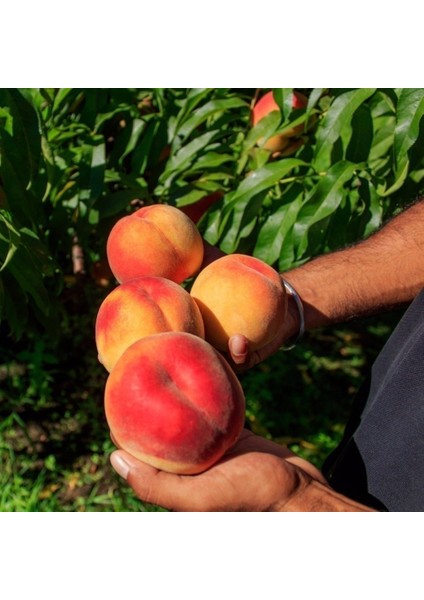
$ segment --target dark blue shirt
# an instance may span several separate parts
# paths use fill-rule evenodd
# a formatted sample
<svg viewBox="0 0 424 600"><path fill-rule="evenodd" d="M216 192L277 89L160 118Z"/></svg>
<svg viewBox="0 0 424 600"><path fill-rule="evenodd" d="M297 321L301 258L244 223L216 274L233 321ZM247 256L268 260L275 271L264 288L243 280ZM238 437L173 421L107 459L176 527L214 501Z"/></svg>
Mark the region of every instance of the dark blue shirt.
<svg viewBox="0 0 424 600"><path fill-rule="evenodd" d="M333 488L351 498L380 510L395 511L424 511L424 289L409 307L373 365L370 375L359 392L341 444L327 460L323 468L324 474Z"/></svg>

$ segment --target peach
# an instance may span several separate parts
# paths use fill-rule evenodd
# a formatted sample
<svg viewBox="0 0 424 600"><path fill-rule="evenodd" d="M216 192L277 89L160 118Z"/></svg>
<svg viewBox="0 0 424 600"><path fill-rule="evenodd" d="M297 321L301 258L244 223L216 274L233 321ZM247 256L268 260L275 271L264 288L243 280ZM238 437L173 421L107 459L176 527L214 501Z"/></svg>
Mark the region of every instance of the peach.
<svg viewBox="0 0 424 600"><path fill-rule="evenodd" d="M100 360L108 371L112 370L116 362L128 346L142 337L156 333L168 331L181 331L204 337L204 328L200 310L190 295L182 286L164 278L146 276L134 279L120 285L107 295L100 306L97 314L95 326L95 339Z"/></svg>
<svg viewBox="0 0 424 600"><path fill-rule="evenodd" d="M105 409L107 421L116 444L138 459L162 470L182 474L194 474L204 471L220 459L227 450L236 442L244 426L245 403L242 387L235 374L222 356L206 341L189 333L167 332L149 336L137 341L125 351L108 377L105 390Z"/></svg>
<svg viewBox="0 0 424 600"><path fill-rule="evenodd" d="M196 278L190 292L200 308L205 326L205 337L216 349L226 351L229 337L237 333L244 334L248 340L252 350L262 347L273 340L281 323L285 318L287 310L287 296L281 279L276 270L257 258L240 254L235 254L222 257L209 264Z"/></svg>
<svg viewBox="0 0 424 600"><path fill-rule="evenodd" d="M262 147L274 153L284 151L286 156L294 152L300 144L291 148L292 138L302 134L305 129L305 123L286 129L283 133L270 137ZM252 110L252 127L258 123L271 112L280 110L278 105L274 99L273 92L271 91L260 98L254 106ZM292 107L298 109L306 108L308 100L302 93L295 91L293 92Z"/></svg>
<svg viewBox="0 0 424 600"><path fill-rule="evenodd" d="M179 283L194 275L200 267L203 259L203 242L200 234L192 220L176 207L162 204L156 204L143 207L117 221L110 231L106 245L107 257L112 271L116 279L121 283L140 276L154 276L163 277Z"/></svg>

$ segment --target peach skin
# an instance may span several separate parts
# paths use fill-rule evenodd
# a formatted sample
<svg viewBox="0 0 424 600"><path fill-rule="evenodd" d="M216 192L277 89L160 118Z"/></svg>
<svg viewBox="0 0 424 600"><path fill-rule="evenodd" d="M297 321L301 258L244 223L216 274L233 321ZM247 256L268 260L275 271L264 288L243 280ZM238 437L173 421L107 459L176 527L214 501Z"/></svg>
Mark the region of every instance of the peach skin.
<svg viewBox="0 0 424 600"><path fill-rule="evenodd" d="M101 304L97 314L95 326L95 337L99 359L108 371L112 370L116 362L129 345L143 337L156 333L168 331L181 331L204 337L204 327L201 315L197 305L188 292L181 286L170 280L158 277L139 277L118 286L108 294Z"/></svg>
<svg viewBox="0 0 424 600"><path fill-rule="evenodd" d="M107 379L105 391L105 409L107 421L116 445L137 459L161 470L181 474L196 474L204 471L218 461L240 436L244 424L245 404L243 391L235 374L224 358L209 344L201 338L188 333L168 332L151 335L139 340L130 346L120 358Z"/></svg>
<svg viewBox="0 0 424 600"><path fill-rule="evenodd" d="M205 327L205 339L220 351L227 351L229 337L240 333L246 337L252 351L262 347L271 342L277 334L279 327L287 314L287 296L280 276L273 268L257 258L240 254L226 255L216 260L203 269L194 282L190 292L200 309Z"/></svg>
<svg viewBox="0 0 424 600"><path fill-rule="evenodd" d="M203 259L203 242L200 234L193 221L180 210L175 207L163 204L156 204L143 207L133 213L118 220L112 228L107 239L106 250L110 267L117 281L122 283L138 276L154 276L163 277L179 283L192 276L199 270Z"/></svg>

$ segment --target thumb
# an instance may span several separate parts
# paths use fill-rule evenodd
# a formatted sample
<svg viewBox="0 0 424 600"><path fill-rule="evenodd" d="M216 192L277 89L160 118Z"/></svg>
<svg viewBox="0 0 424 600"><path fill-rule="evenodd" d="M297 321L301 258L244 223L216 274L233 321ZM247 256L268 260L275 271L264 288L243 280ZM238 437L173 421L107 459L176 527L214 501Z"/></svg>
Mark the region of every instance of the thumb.
<svg viewBox="0 0 424 600"><path fill-rule="evenodd" d="M244 335L236 334L231 336L228 343L228 348L233 361L237 365L242 365L246 362L248 355L248 342Z"/></svg>

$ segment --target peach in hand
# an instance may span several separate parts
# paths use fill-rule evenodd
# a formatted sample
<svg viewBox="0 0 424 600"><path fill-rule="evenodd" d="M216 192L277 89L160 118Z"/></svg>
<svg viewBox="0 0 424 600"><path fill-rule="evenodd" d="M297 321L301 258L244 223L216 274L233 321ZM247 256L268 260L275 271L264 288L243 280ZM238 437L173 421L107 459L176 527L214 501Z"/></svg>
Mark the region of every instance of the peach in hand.
<svg viewBox="0 0 424 600"><path fill-rule="evenodd" d="M170 280L158 277L139 277L118 286L106 296L99 308L96 319L95 328L95 337L99 358L107 370L111 371L119 357L134 342L143 337L156 333L168 331L181 331L204 337L204 327L199 308L188 292L181 286Z"/></svg>
<svg viewBox="0 0 424 600"><path fill-rule="evenodd" d="M200 233L191 219L180 210L175 207L163 204L156 204L143 207L131 214L123 217L116 222L109 234L106 247L107 256L111 270L118 282L122 283L135 277L144 276L154 276L163 277L179 283L192 276L199 270L203 259L203 243Z"/></svg>
<svg viewBox="0 0 424 600"><path fill-rule="evenodd" d="M217 350L226 351L229 338L235 334L243 334L248 340L251 351L260 348L273 340L287 312L287 296L280 276L273 268L257 258L240 254L235 254L222 257L209 264L196 278L190 292L200 308L205 326L205 337Z"/></svg>
<svg viewBox="0 0 424 600"><path fill-rule="evenodd" d="M116 444L136 458L159 469L180 474L194 474L202 472L217 462L238 439L244 425L245 403L243 391L237 377L223 357L206 341L189 333L167 332L146 337L134 343L125 351L108 377L105 392L105 409L107 421Z"/></svg>

